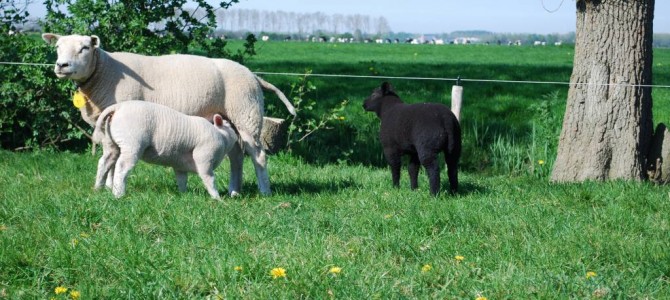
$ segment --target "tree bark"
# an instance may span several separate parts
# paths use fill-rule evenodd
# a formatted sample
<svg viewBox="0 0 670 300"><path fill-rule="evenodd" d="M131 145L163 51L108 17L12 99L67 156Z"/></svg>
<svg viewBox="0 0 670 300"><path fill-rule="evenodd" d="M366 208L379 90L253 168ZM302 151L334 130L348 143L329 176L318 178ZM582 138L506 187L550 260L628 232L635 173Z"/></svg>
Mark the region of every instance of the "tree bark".
<svg viewBox="0 0 670 300"><path fill-rule="evenodd" d="M633 180L644 180L647 175L645 163L653 133L651 88L635 85L650 85L652 81L652 43L654 0L577 0L576 42L572 77L557 156L552 175L552 181L563 182L618 179Z"/></svg>

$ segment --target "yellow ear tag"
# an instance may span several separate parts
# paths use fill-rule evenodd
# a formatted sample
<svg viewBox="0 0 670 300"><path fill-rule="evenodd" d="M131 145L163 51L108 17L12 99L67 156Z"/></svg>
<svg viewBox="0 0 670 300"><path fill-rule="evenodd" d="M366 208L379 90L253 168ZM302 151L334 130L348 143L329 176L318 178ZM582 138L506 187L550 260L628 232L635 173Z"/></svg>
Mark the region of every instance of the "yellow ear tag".
<svg viewBox="0 0 670 300"><path fill-rule="evenodd" d="M73 105L77 108L81 108L85 106L86 102L86 98L84 94L78 91L73 95L73 97L72 102L73 100Z"/></svg>

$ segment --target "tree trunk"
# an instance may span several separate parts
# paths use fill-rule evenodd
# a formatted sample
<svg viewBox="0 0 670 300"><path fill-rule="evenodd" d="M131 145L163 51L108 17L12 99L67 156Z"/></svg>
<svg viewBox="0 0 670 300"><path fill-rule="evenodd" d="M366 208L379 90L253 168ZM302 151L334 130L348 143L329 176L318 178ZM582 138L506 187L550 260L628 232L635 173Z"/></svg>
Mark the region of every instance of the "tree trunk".
<svg viewBox="0 0 670 300"><path fill-rule="evenodd" d="M654 0L578 0L575 54L571 82L557 156L551 180L561 182L616 179L641 180L647 177L645 162L653 132L651 88L633 85L650 85L652 81L652 43Z"/></svg>

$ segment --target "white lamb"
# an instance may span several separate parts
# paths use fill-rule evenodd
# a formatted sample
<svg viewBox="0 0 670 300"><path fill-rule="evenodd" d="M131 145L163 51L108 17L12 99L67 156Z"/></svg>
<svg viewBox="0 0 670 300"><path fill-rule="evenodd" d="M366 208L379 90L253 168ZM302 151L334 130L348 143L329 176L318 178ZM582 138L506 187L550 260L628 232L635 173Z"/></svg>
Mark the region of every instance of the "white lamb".
<svg viewBox="0 0 670 300"><path fill-rule="evenodd" d="M110 183L113 193L117 198L124 195L127 175L139 159L155 164L169 166L174 169L179 192L186 192L187 172L193 172L199 175L212 198L219 199L219 194L215 184L214 170L237 142L238 137L230 124L216 113L212 118L214 125L202 117L186 115L165 106L143 101L125 101L106 108L97 120L93 136L94 142L103 144L103 156L99 159L95 186L96 190L102 188L108 176L114 176Z"/></svg>
<svg viewBox="0 0 670 300"><path fill-rule="evenodd" d="M58 56L55 67L56 76L63 79L71 79L77 84L79 92L85 94L86 102L80 109L83 119L93 126L100 113L107 107L119 102L133 99L159 103L186 114L211 119L214 114L222 114L234 124L240 136L241 143L240 147L234 147L229 154L231 167L229 190L232 196L241 192L243 156L245 152L250 155L254 164L260 192L266 195L271 193L270 184L266 166L266 155L260 141L264 111L263 89L273 91L284 103L291 114L295 115L295 109L281 92L274 86L258 77L245 67L233 61L189 55L146 56L129 53L108 53L101 49L100 37L79 35L61 36L45 32L43 39L51 44L56 43Z"/></svg>

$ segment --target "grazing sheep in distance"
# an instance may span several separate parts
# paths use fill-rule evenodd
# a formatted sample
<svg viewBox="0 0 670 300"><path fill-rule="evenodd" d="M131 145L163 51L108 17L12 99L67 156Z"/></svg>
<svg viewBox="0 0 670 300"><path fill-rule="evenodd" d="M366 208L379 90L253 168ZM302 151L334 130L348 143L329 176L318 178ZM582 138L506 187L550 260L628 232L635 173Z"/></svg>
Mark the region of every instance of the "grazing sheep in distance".
<svg viewBox="0 0 670 300"><path fill-rule="evenodd" d="M444 152L451 192L456 192L458 188L458 166L461 150L461 131L459 123L453 112L445 105L434 103L404 104L388 82L384 82L380 87L375 89L371 95L365 101L363 106L366 111L374 112L381 119L380 134L380 139L385 157L391 168L393 186L399 187L399 183L402 155L409 155L409 173L411 189L416 189L418 185L419 164L424 166L428 174L431 194L436 195L440 189L440 169L438 161L439 152Z"/></svg>
<svg viewBox="0 0 670 300"><path fill-rule="evenodd" d="M158 103L172 108L188 115L200 116L210 120L214 114L222 114L234 124L240 135L240 147L236 147L230 152L231 176L229 187L231 195L237 194L241 191L243 158L245 152L250 156L254 165L260 193L267 195L271 192L265 152L260 141L264 110L263 89L273 91L284 103L291 114L295 115L295 109L281 92L274 86L258 77L245 67L233 61L224 59L214 59L191 55L146 56L124 52L109 53L102 50L100 37L94 36L83 36L79 35L61 36L45 32L43 39L51 44L55 43L58 55L55 67L55 72L58 78L72 80L77 84L79 92L83 93L88 101L80 109L83 119L93 126L102 109L119 102L134 99Z"/></svg>
<svg viewBox="0 0 670 300"><path fill-rule="evenodd" d="M174 170L179 191L186 192L187 172L193 172L199 175L212 198L219 199L219 194L215 184L214 170L221 162L237 141L238 137L231 125L218 114L213 115L213 125L202 117L186 115L165 106L143 101L125 101L106 108L97 120L93 136L94 142L103 144L103 155L98 162L95 189L100 189L106 180L117 198L125 194L127 176L139 159L155 164L171 166Z"/></svg>

